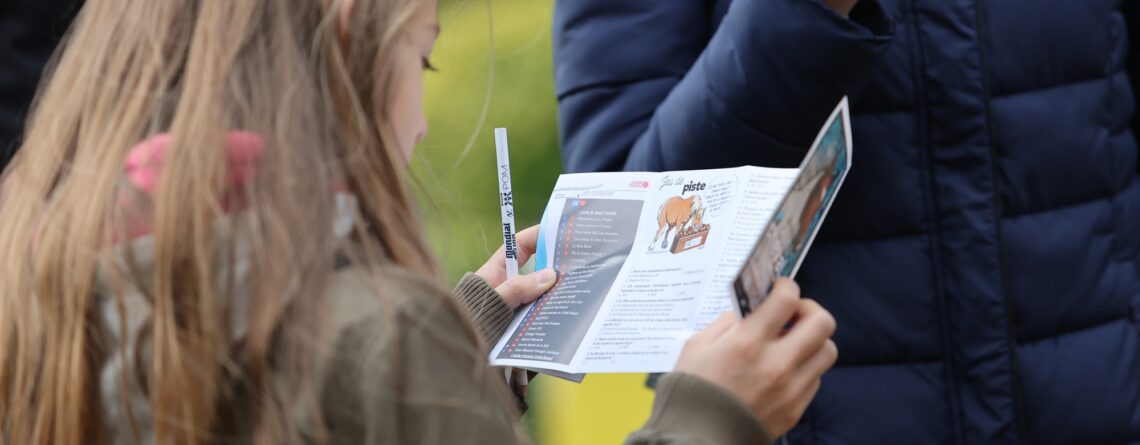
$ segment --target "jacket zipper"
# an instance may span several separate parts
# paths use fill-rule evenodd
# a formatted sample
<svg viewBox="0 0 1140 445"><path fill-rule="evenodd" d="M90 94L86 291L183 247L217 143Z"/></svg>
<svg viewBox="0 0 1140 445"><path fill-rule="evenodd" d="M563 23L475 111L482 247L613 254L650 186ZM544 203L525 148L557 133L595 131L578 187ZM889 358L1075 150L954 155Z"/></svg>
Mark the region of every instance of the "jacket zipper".
<svg viewBox="0 0 1140 445"><path fill-rule="evenodd" d="M999 290L1003 301L1006 326L1006 340L1009 358L1014 408L1015 438L1019 444L1028 445L1027 439L1023 401L1016 347L1013 310L1012 303L1005 288L1005 261L1002 224L1003 208L1000 192L997 140L992 113L991 83L986 46L986 32L987 18L981 4L983 0L974 0L973 5L975 10L976 26L976 36L979 53L987 134L990 157L994 210L994 226L998 257L998 275L1001 282Z"/></svg>
<svg viewBox="0 0 1140 445"><path fill-rule="evenodd" d="M907 4L909 8L910 22L910 35L914 42L911 56L915 60L914 76L916 84L915 98L920 141L923 148L920 152L924 190L922 195L927 220L931 226L927 244L931 250L931 275L933 282L932 288L937 300L943 352L945 385L949 408L948 417L951 429L951 443L958 445L964 444L964 434L962 404L958 388L957 359L951 338L947 298L943 286L944 266L941 251L941 227L938 216L938 202L937 189L934 184L933 147L930 137L929 101L927 95L925 41L920 29L918 0L910 0Z"/></svg>

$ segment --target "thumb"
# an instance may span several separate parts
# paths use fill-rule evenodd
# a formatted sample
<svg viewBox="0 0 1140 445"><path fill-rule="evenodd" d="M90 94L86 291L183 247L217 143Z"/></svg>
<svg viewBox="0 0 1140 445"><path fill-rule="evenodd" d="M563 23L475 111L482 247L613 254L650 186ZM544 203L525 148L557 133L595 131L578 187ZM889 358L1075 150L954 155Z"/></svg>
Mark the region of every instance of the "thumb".
<svg viewBox="0 0 1140 445"><path fill-rule="evenodd" d="M557 273L552 269L548 268L531 274L515 276L503 282L496 290L507 304L513 309L517 308L521 305L532 302L552 287L557 280Z"/></svg>

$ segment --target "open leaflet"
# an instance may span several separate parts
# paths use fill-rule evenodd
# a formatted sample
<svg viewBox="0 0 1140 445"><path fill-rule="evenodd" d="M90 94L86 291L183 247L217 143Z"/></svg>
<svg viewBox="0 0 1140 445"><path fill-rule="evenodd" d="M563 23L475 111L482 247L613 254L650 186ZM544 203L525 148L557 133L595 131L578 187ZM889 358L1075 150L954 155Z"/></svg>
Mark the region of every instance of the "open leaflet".
<svg viewBox="0 0 1140 445"><path fill-rule="evenodd" d="M547 294L520 310L489 356L492 365L523 368L580 381L583 373L671 372L685 341L720 314L734 309L745 314L761 302L777 276L794 276L851 165L851 140L846 98L831 115L801 165L795 169L744 167L692 171L565 174L559 178L542 220L535 269L551 267L559 272L559 281Z"/></svg>

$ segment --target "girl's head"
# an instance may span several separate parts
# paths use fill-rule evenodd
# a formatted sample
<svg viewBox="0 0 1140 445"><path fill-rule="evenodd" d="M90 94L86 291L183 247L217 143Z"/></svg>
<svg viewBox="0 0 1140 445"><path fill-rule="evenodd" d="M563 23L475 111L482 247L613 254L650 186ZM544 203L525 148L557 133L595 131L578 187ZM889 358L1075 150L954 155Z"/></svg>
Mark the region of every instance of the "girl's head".
<svg viewBox="0 0 1140 445"><path fill-rule="evenodd" d="M423 74L425 70L435 70L430 61L430 56L440 29L437 19L435 0L419 2L414 9L406 27L405 38L401 40L393 55L395 62L394 86L388 99L389 106L391 110L389 123L401 153L409 159L415 145L425 136L428 128L423 111ZM357 0L346 0L349 6L341 9L350 12L351 4ZM350 16L344 15L346 23ZM355 39L351 37L344 37L348 40ZM349 29L348 25L341 29Z"/></svg>
<svg viewBox="0 0 1140 445"><path fill-rule="evenodd" d="M23 144L0 189L0 347L6 358L0 377L0 443L89 443L100 434L97 369L109 350L125 345L100 344L105 327L93 317L96 274L109 276L112 289L139 288L153 308L143 330L147 360L139 360L130 377L143 382L159 441L203 444L220 428L216 413L233 393L225 389L237 379L251 386L257 418L255 433L265 443L289 442L300 434L286 419L289 406L309 406L312 391L297 391L297 405L274 399L265 386L271 343L299 352L289 357L308 357L309 340L321 334L322 300L338 254L366 267L390 262L427 276L438 275L405 183L404 171L414 145L426 130L422 110L422 75L436 35L435 0L165 0L159 1L87 0L37 98ZM131 147L163 137L163 166L150 191L140 192L124 173ZM235 133L256 135L260 148L252 172L235 187L225 146ZM334 194L349 191L357 202L350 237L333 236ZM145 219L154 256L149 267L140 267L128 245L139 219ZM303 389L317 370L316 361L299 359L274 366ZM231 304L241 297L256 309L243 322L248 327L239 343L228 330ZM250 267L234 280L238 254L248 257Z"/></svg>

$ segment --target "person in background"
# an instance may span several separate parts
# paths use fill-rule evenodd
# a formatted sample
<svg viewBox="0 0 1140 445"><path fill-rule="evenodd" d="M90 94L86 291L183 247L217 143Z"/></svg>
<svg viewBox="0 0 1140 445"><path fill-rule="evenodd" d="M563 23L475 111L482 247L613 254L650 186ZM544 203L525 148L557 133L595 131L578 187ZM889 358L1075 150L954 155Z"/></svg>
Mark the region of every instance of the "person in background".
<svg viewBox="0 0 1140 445"><path fill-rule="evenodd" d="M563 155L568 171L701 169L745 165L796 167L828 114L844 94L852 99L853 168L797 277L805 292L833 313L840 327L835 338L843 353L836 367L825 375L820 393L788 440L796 444L1140 444L1140 200L1136 113L1140 1L832 0L716 0L706 1L562 0L555 3L555 66Z"/></svg>
<svg viewBox="0 0 1140 445"><path fill-rule="evenodd" d="M503 376L486 365L487 341L500 335L515 308L545 292L557 278L549 271L505 279L501 251L449 296L407 188L404 171L427 127L422 112L422 82L439 28L434 0L339 0L158 1L90 0L80 13L31 115L27 133L0 189L0 344L6 356L0 379L0 444L525 443ZM687 342L674 373L664 378L650 419L628 443L768 443L795 423L819 387L821 374L836 360L833 318L816 303L800 299L797 285L785 279L773 291L765 307L742 320L728 313ZM520 233L521 248L533 252L537 230Z"/></svg>
<svg viewBox="0 0 1140 445"><path fill-rule="evenodd" d="M25 114L31 102L42 72L55 48L82 4L82 0L7 0L0 3L0 62L0 107L0 171L6 166L19 143L19 135L23 132Z"/></svg>

